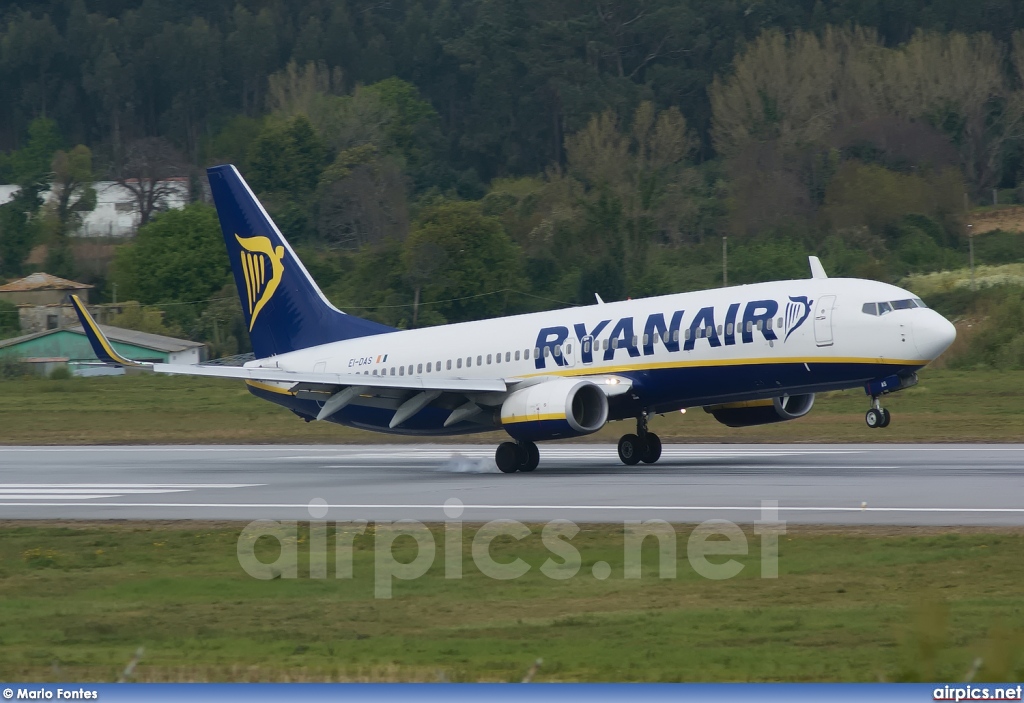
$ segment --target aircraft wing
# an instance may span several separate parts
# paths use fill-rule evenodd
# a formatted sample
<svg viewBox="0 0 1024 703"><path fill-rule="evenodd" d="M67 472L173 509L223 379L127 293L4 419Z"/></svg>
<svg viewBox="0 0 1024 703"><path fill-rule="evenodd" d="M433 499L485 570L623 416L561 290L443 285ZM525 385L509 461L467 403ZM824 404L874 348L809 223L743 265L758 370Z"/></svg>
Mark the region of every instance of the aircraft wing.
<svg viewBox="0 0 1024 703"><path fill-rule="evenodd" d="M242 379L271 382L287 382L328 385L359 386L420 390L434 390L468 392L504 392L508 388L503 380L495 379L428 378L421 376L410 376L400 377L308 372L295 372L272 368L211 366L155 363L143 365L151 368L156 373Z"/></svg>
<svg viewBox="0 0 1024 703"><path fill-rule="evenodd" d="M71 295L71 300L96 355L103 362L122 366L148 368L155 373L241 379L254 381L299 383L327 386L342 386L372 388L389 388L428 391L477 392L505 392L508 386L503 379L471 379L413 376L396 377L316 372L296 372L274 368L210 366L138 362L119 355L77 296Z"/></svg>

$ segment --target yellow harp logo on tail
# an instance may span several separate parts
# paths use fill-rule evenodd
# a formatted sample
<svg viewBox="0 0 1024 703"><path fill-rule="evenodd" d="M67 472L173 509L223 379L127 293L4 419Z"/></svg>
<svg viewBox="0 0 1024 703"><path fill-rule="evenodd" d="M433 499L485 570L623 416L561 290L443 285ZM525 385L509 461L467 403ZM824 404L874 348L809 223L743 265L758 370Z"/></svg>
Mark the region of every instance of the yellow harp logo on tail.
<svg viewBox="0 0 1024 703"><path fill-rule="evenodd" d="M271 241L265 236L242 238L236 234L236 239L242 248L240 255L241 267L245 280L251 331L260 312L273 295L280 283L284 272L283 258L284 254L284 246L273 247Z"/></svg>

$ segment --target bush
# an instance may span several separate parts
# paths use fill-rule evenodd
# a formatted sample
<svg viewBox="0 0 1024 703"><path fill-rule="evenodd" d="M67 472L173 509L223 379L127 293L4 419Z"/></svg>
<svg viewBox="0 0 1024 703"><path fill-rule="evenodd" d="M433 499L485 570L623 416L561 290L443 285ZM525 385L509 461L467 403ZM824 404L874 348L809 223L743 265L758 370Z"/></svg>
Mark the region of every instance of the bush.
<svg viewBox="0 0 1024 703"><path fill-rule="evenodd" d="M49 375L50 380L66 380L72 377L70 370L65 366L61 366L53 369Z"/></svg>

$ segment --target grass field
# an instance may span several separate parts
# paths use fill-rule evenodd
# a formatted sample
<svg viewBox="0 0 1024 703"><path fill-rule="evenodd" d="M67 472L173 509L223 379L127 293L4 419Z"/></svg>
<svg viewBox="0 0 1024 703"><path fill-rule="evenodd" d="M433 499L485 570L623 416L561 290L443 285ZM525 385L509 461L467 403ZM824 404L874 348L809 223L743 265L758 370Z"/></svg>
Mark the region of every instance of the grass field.
<svg viewBox="0 0 1024 703"><path fill-rule="evenodd" d="M240 381L140 375L136 376L60 380L32 379L0 381L0 444L227 443L344 443L419 440L370 433L327 423L307 423L282 408L251 396ZM869 430L862 419L869 403L862 390L820 395L811 414L799 420L754 428L732 429L719 424L699 408L652 419L651 427L665 439L680 442L817 442L1020 441L1024 428L1024 372L924 370L920 385L884 399L893 416L892 426L883 430ZM583 441L616 441L619 435L632 430L629 422L613 423ZM504 433L497 432L448 440L493 443L503 441Z"/></svg>
<svg viewBox="0 0 1024 703"><path fill-rule="evenodd" d="M641 579L623 579L623 526L585 526L571 542L581 553L583 569L570 580L550 580L537 569L551 554L541 543L537 526L523 542L496 541L490 551L497 562L521 558L533 568L522 579L498 581L483 576L469 558L473 526L464 527L464 579L444 579L441 529L435 528L439 558L423 578L395 583L393 600L373 599L373 536L357 537L352 579L309 580L300 559L300 579L256 580L244 574L235 557L239 524L38 525L9 523L0 526L0 680L113 681L139 646L146 648L136 678L147 681L324 680L516 681L538 657L543 659L537 681L839 681L961 680L977 658L983 659L977 680L1020 680L1024 675L1023 531L1010 529L860 528L793 528L780 539L779 579L760 579L759 538L749 534L749 556L735 557L745 565L737 578L714 581L697 576L684 555L690 526L678 526L678 578L658 579L655 540L646 540ZM611 565L611 577L597 581L589 567L600 559ZM412 549L398 541L394 556L411 561ZM298 543L302 554L309 534L300 529ZM269 544L263 559L271 560L277 545Z"/></svg>

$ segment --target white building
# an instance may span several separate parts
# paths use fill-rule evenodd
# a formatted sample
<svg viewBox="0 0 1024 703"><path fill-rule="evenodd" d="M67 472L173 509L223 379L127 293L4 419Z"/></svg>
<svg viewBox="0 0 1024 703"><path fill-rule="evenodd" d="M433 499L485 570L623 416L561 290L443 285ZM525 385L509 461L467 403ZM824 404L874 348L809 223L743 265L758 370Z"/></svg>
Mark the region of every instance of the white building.
<svg viewBox="0 0 1024 703"><path fill-rule="evenodd" d="M140 215L134 193L114 181L97 181L93 183L97 198L95 209L83 215L81 225L73 235L83 237L129 237L134 235L138 227ZM181 209L189 204L189 179L184 177L168 179L170 194L158 202L156 210ZM0 205L10 202L21 188L17 185L0 185ZM55 197L51 189L42 193L44 202L49 202Z"/></svg>

